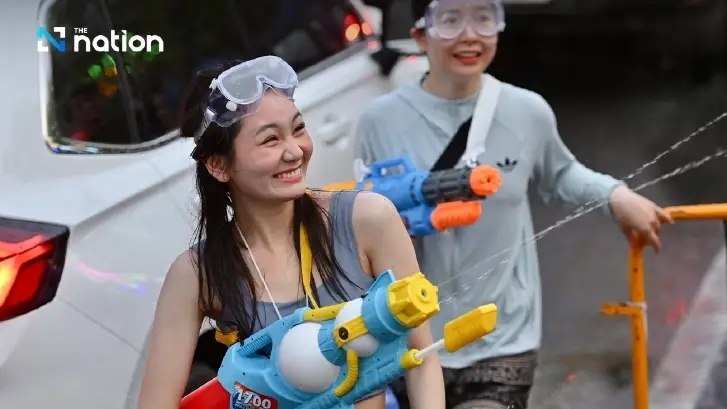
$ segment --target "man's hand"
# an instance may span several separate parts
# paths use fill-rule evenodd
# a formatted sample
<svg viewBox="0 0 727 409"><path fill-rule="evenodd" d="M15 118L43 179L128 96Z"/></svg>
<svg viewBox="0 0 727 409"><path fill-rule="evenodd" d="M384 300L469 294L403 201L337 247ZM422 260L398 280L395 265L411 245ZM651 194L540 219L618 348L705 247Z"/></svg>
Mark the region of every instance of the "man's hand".
<svg viewBox="0 0 727 409"><path fill-rule="evenodd" d="M665 222L672 224L674 223L673 219L660 207L653 202L638 194L625 186L620 185L612 191L609 199L612 211L624 234L630 239L640 237L644 240L646 244L651 245L658 253L661 249L661 244L659 236L661 225Z"/></svg>

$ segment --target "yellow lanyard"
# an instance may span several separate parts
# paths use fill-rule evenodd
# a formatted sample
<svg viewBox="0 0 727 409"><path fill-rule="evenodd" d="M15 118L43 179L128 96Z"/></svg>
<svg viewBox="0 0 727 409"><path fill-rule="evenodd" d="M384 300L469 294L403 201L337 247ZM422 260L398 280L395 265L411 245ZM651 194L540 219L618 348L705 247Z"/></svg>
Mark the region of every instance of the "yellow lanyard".
<svg viewBox="0 0 727 409"><path fill-rule="evenodd" d="M300 231L301 265L301 271L304 288L304 290L313 308L319 308L312 294L313 294L310 283L311 282L312 266L312 255L306 230L302 225ZM239 341L238 340L238 331L236 330L226 334L224 333L218 328L215 332L215 337L217 341L228 346L228 347Z"/></svg>
<svg viewBox="0 0 727 409"><path fill-rule="evenodd" d="M312 266L312 253L309 244L307 232L305 228L301 225L300 230L300 240L301 262L301 271L303 284L305 293L314 309L319 307L314 298L310 282L311 282Z"/></svg>

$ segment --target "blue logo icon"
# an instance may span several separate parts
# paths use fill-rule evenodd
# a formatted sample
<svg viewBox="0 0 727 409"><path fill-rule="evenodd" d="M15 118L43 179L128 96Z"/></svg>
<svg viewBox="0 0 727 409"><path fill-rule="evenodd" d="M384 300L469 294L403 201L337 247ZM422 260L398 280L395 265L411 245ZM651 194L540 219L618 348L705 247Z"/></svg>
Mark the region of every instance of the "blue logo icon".
<svg viewBox="0 0 727 409"><path fill-rule="evenodd" d="M53 31L58 33L59 39L57 39L51 34L48 31L45 27L39 26L37 30L38 48L39 52L49 52L46 42L51 44L55 49L61 52L66 52L65 27L54 27Z"/></svg>

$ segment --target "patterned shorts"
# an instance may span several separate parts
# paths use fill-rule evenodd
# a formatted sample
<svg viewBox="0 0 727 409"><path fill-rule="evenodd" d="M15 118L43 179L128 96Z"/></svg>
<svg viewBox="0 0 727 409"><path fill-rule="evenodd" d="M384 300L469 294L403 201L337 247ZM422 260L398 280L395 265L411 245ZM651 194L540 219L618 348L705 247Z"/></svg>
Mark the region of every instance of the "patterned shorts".
<svg viewBox="0 0 727 409"><path fill-rule="evenodd" d="M496 358L480 361L470 367L461 369L443 369L447 408L456 409L526 409L537 363L537 354L534 350L521 354ZM405 383L403 378L390 385L398 400L401 409L409 409Z"/></svg>

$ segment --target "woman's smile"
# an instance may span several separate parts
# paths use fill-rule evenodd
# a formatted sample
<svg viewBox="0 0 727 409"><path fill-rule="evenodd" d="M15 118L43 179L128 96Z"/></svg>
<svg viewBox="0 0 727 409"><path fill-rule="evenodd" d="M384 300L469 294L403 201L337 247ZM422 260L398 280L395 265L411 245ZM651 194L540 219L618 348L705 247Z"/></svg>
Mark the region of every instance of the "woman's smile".
<svg viewBox="0 0 727 409"><path fill-rule="evenodd" d="M298 166L298 167L291 169L286 170L282 172L279 172L273 175L274 178L283 182L284 183L297 183L301 181L303 177L302 166Z"/></svg>

